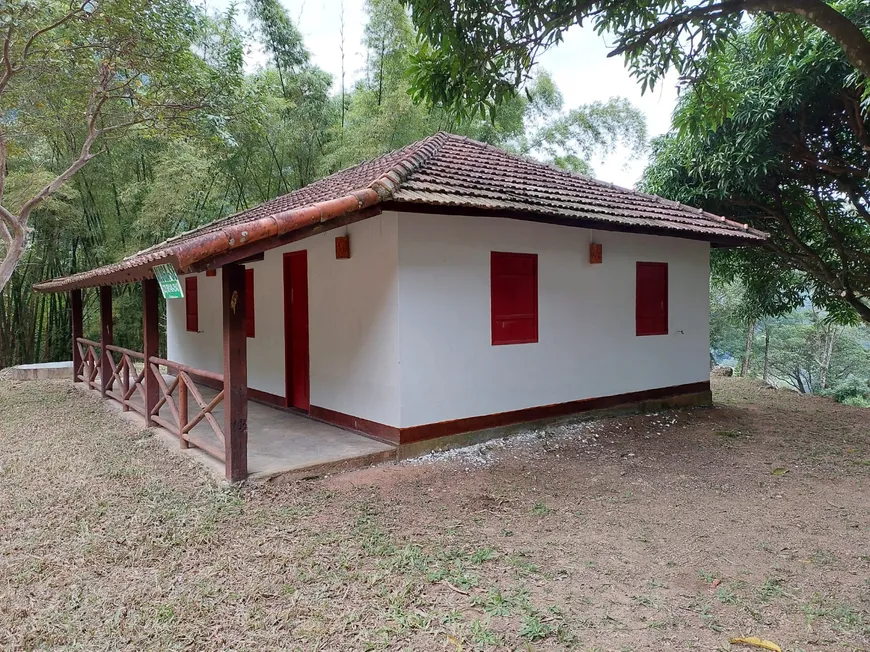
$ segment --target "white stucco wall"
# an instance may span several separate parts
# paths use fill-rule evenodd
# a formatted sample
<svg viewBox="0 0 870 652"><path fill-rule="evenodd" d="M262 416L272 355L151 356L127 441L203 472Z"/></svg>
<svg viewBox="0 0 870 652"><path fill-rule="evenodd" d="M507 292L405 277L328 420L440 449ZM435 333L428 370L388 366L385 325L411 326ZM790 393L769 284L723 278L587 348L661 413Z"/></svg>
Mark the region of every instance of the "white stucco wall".
<svg viewBox="0 0 870 652"><path fill-rule="evenodd" d="M351 259L335 260L333 239L346 231L340 228L266 253L265 260L248 265L255 270L256 337L248 340L249 386L284 397L283 285L282 254L288 251L308 249L311 404L395 427L404 427L707 380L709 376L709 244L690 240L597 231L503 219L388 213L349 226ZM492 346L490 322L490 251L538 253L539 341L534 344ZM222 372L221 272L215 277L198 276L200 333L187 333L183 300L170 301L167 310L168 358L196 367ZM642 261L669 262L669 335L641 337L635 336L635 262ZM589 239L603 244L603 265L588 264Z"/></svg>
<svg viewBox="0 0 870 652"><path fill-rule="evenodd" d="M399 389L397 247L397 214L386 213L341 229L330 231L284 247L266 252L264 259L245 266L254 270L255 310L255 337L247 340L249 387L285 397L283 273L282 260L284 252L308 249L310 366L311 404L389 425L399 426ZM221 299L221 275L213 277L198 274L199 333L186 332L184 300L167 301L167 337L168 359L220 373L223 367ZM351 259L335 260L334 237L346 233L350 235Z"/></svg>
<svg viewBox="0 0 870 652"><path fill-rule="evenodd" d="M401 381L401 427L405 427L557 403L708 380L709 376L709 244L690 240L608 232L501 219L411 214L399 215L399 302ZM538 253L539 341L533 344L492 346L490 319L490 251ZM635 336L636 261L656 261L669 263L669 335L640 337ZM590 237L603 245L603 264L592 265L588 262Z"/></svg>

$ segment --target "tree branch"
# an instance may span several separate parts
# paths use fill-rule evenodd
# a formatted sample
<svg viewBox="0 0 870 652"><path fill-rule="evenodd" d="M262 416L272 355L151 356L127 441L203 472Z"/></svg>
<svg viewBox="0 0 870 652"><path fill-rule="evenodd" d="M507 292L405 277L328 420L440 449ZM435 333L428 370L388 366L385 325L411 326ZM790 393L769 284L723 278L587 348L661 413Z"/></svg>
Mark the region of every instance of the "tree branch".
<svg viewBox="0 0 870 652"><path fill-rule="evenodd" d="M107 65L103 64L100 71L100 82L97 88L91 93L86 114L88 130L79 155L75 161L23 205L19 213L18 220L21 226L26 228L31 211L56 191L91 159L95 156L90 150L94 142L101 133L96 127L96 121L106 99L104 92L110 75Z"/></svg>
<svg viewBox="0 0 870 652"><path fill-rule="evenodd" d="M39 37L53 30L67 22L73 18L78 14L83 13L88 3L84 2L76 9L74 9L53 23L45 27L38 30L31 35L25 44L22 55L21 64L28 58L32 46Z"/></svg>
<svg viewBox="0 0 870 652"><path fill-rule="evenodd" d="M731 0L722 3L697 7L690 10L672 15L648 29L637 31L622 38L623 44L610 51L607 56L612 57L636 51L643 48L656 37L666 33L672 29L682 27L691 22L698 19L708 18L712 19L724 15L747 10L747 0Z"/></svg>
<svg viewBox="0 0 870 652"><path fill-rule="evenodd" d="M10 24L6 32L3 43L2 54L2 59L4 71L2 77L0 77L0 95L2 93L14 73L14 71L10 56L10 47L13 31L13 25Z"/></svg>
<svg viewBox="0 0 870 652"><path fill-rule="evenodd" d="M870 225L870 211L862 204L857 185L853 179L842 179L840 185L841 189L845 191L849 198L857 213Z"/></svg>
<svg viewBox="0 0 870 652"><path fill-rule="evenodd" d="M860 27L829 4L821 0L759 0L757 11L774 11L798 15L828 34L843 50L850 62L866 77L870 78L870 41Z"/></svg>
<svg viewBox="0 0 870 652"><path fill-rule="evenodd" d="M757 13L769 12L793 14L802 17L809 23L827 33L842 49L851 63L866 77L870 77L870 42L859 26L823 0L730 0L721 3L696 7L686 11L673 14L649 28L624 35L619 46L609 53L609 57L636 52L649 44L654 39L673 30L677 30L694 21L712 20L723 16L742 12Z"/></svg>
<svg viewBox="0 0 870 652"><path fill-rule="evenodd" d="M2 239L4 245L6 246L7 250L11 247L12 241L12 236L6 224L8 212L7 210L5 216L1 210L0 212L0 239Z"/></svg>
<svg viewBox="0 0 870 652"><path fill-rule="evenodd" d="M0 130L0 205L2 205L5 191L6 170L7 168L6 164L7 156L7 146L4 133L1 127Z"/></svg>

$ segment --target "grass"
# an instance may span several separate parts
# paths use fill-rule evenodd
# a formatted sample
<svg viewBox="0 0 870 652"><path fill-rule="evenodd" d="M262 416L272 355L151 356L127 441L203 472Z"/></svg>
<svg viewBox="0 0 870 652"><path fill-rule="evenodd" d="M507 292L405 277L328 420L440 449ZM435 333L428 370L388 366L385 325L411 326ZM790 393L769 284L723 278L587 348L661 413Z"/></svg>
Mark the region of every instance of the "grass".
<svg viewBox="0 0 870 652"><path fill-rule="evenodd" d="M864 423L850 407L755 388L737 380L717 386L718 409L671 413L666 428L660 414L599 421L600 443L581 444L575 436L550 447L549 435L506 455L490 451L487 465L433 463L289 484L225 486L64 382L0 383L0 649L147 649L554 650L727 649L728 636L760 631L787 649L869 649L867 594L870 562L866 465L844 464L844 459L870 459ZM709 433L753 433L731 447ZM792 469L786 477L771 477L770 466Z"/></svg>

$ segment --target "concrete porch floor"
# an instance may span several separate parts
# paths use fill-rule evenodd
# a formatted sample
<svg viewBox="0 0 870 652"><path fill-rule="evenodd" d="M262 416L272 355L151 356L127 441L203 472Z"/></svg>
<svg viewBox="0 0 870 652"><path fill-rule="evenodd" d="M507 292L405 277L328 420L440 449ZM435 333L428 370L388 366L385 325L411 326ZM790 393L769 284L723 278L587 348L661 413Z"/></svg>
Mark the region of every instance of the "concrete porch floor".
<svg viewBox="0 0 870 652"><path fill-rule="evenodd" d="M271 407L252 401L248 401L248 467L249 479L263 479L287 473L296 474L308 471L326 472L359 467L395 458L396 447L334 426L311 419L304 415ZM168 447L197 460L222 478L224 477L224 463L194 445L181 450L178 437L162 427L154 427L155 431ZM203 419L191 431L192 436L218 448L223 447L208 421ZM217 391L209 387L196 385L207 405L217 395ZM158 415L170 423L176 422L168 406L164 403ZM224 411L221 403L212 412L218 424L223 428ZM193 396L189 396L189 417L193 418L200 409ZM126 413L142 424L143 418L133 410ZM106 402L121 411L121 405L109 397ZM142 405L140 395L135 393L136 403ZM89 391L83 383L75 383L80 388ZM167 384L173 382L173 377L166 377ZM99 390L89 390L98 396Z"/></svg>

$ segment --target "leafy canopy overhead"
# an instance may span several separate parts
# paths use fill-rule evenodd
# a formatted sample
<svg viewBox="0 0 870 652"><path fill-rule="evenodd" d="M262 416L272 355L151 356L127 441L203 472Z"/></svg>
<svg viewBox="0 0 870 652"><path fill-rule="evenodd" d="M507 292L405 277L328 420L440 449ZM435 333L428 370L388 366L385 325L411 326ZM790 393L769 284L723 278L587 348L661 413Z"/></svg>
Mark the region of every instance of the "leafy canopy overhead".
<svg viewBox="0 0 870 652"><path fill-rule="evenodd" d="M411 71L415 97L460 113L487 110L507 100L528 78L539 53L562 40L566 31L574 26L591 23L599 34L613 35L616 40L610 55L624 55L632 72L641 79L644 90L672 68L688 79L706 75L703 57L719 53L739 32L745 15L753 15L771 35L798 44L812 25L828 32L846 54L853 67L870 77L870 40L842 11L863 4L861 0L828 3L823 0L534 0L468 0L456 3L449 0L405 0L411 7L414 22L424 39L413 59Z"/></svg>
<svg viewBox="0 0 870 652"><path fill-rule="evenodd" d="M843 52L825 35L818 32L796 47L766 33L758 26L738 38L737 47L710 57L706 63L717 72L711 91L732 98L733 111L715 132L701 127L708 117L704 93L697 90L685 94L674 117L678 129L653 143L653 160L643 179L644 190L712 211L771 233L768 247L719 251L714 258L714 272L724 278L742 278L757 313L779 314L804 302L807 293L837 321L870 320L870 121L861 106L862 88ZM850 15L857 24L870 26L870 6Z"/></svg>
<svg viewBox="0 0 870 652"><path fill-rule="evenodd" d="M241 81L242 53L238 39L223 38L218 27L186 0L86 0L77 2L14 0L0 3L0 292L6 286L28 247L32 213L123 133L132 129L144 135L194 125L198 121L214 123L217 115L233 104L228 99ZM25 198L5 197L7 175L29 174L43 183L30 185L31 194Z"/></svg>

